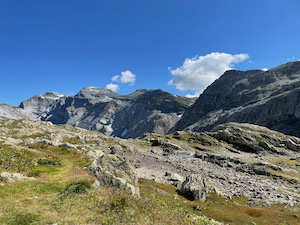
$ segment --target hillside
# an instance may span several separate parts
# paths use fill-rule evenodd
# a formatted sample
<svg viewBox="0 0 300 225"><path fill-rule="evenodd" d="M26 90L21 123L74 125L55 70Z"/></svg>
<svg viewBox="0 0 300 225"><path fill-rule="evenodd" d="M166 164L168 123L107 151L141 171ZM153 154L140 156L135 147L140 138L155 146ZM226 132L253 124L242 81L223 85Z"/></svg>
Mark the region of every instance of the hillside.
<svg viewBox="0 0 300 225"><path fill-rule="evenodd" d="M300 147L300 139L270 130L263 127L247 124L230 123L217 126L212 132L178 132L169 135L145 134L141 139L123 139L106 136L98 132L72 127L68 125L55 125L50 122L35 122L27 120L16 120L0 117L0 175L0 224L7 224L139 224L221 224L209 218L225 223L236 224L250 224L254 222L258 224L296 224L300 217L299 175L300 169L299 155Z"/></svg>

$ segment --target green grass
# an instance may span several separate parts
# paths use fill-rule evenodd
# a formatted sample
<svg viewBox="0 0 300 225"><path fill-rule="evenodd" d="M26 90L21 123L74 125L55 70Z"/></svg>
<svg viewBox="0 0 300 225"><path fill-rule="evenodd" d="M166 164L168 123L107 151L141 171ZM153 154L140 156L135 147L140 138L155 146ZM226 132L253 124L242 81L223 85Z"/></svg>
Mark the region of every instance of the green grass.
<svg viewBox="0 0 300 225"><path fill-rule="evenodd" d="M29 212L24 210L20 211L15 211L7 214L3 221L5 221L7 225L26 225L35 224L39 224L40 220L40 215L36 213ZM2 220L1 218L0 221Z"/></svg>

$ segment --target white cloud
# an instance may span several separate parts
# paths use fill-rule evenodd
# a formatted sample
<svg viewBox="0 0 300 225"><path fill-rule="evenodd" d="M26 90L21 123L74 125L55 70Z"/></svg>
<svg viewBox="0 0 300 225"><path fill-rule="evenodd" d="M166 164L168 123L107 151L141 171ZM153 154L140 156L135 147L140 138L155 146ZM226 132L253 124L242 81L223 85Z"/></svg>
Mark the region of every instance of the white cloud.
<svg viewBox="0 0 300 225"><path fill-rule="evenodd" d="M120 82L121 81L123 83L129 83L130 86L133 86L136 80L136 75L134 75L131 71L127 70L123 72L121 72Z"/></svg>
<svg viewBox="0 0 300 225"><path fill-rule="evenodd" d="M169 85L174 85L178 89L183 91L186 90L193 90L198 91L194 94L199 94L209 85L214 81L220 77L225 71L230 70L234 67L234 64L239 63L249 58L248 54L239 54L233 55L225 53L213 52L204 56L197 56L191 59L190 58L186 58L182 66L170 71L174 78L169 81Z"/></svg>
<svg viewBox="0 0 300 225"><path fill-rule="evenodd" d="M267 71L268 71L268 68L264 68L260 70Z"/></svg>
<svg viewBox="0 0 300 225"><path fill-rule="evenodd" d="M131 71L127 70L123 72L121 72L121 76L119 75L114 76L111 80L116 82L127 83L130 85L128 86L133 86L135 83L136 79L136 75L134 75Z"/></svg>
<svg viewBox="0 0 300 225"><path fill-rule="evenodd" d="M201 93L199 92L201 91L197 91L193 94L187 94L186 97L188 98L192 98L199 97Z"/></svg>
<svg viewBox="0 0 300 225"><path fill-rule="evenodd" d="M114 92L118 91L119 89L119 85L111 83L110 83L106 85L106 89L109 89L113 91Z"/></svg>
<svg viewBox="0 0 300 225"><path fill-rule="evenodd" d="M111 78L113 79L110 80L117 82L118 82L120 77L121 76L117 75Z"/></svg>

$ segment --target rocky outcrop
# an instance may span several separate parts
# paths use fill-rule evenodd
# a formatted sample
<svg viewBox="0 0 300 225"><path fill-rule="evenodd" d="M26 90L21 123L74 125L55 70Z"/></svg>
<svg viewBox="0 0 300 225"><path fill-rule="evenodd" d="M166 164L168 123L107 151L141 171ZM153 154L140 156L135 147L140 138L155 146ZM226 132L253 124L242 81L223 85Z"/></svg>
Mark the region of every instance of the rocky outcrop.
<svg viewBox="0 0 300 225"><path fill-rule="evenodd" d="M99 181L100 185L105 185L118 188L126 191L130 194L137 196L140 195L139 191L138 180L133 167L127 160L116 155L110 154L105 154L103 153L100 157L93 162L89 167L89 171L96 176L98 181Z"/></svg>
<svg viewBox="0 0 300 225"><path fill-rule="evenodd" d="M281 133L256 125L236 123L227 123L215 127L212 132L194 132L178 131L173 134L165 136L154 134L145 134L142 139L151 143L151 151L144 151L142 155L129 153L132 162L135 167L139 177L151 179L161 183L172 184L180 188L183 182L175 179L170 179L172 174L178 174L179 176L188 177L193 173L197 177L210 180L212 185L217 188L219 194L229 198L245 196L249 199L248 205L261 205L268 207L274 204L283 204L290 205L300 204L300 197L298 193L300 189L299 182L300 165L297 161L299 152L299 138L285 135ZM165 155L164 146L165 143L173 144L179 147L186 152L176 151ZM204 200L204 191L196 191L197 198ZM191 199L194 199L192 192L186 191L186 195Z"/></svg>
<svg viewBox="0 0 300 225"><path fill-rule="evenodd" d="M258 70L242 71L231 70L226 72L203 92L192 107L187 110L179 121L172 130L187 130L200 131L209 130L218 124L229 122L237 122L250 123L264 126L287 134L300 136L299 126L300 116L299 112L300 102L300 61L288 63L267 71Z"/></svg>
<svg viewBox="0 0 300 225"><path fill-rule="evenodd" d="M182 184L180 192L183 195L192 200L198 200L202 202L204 202L206 199L206 194L212 192L210 193L215 193L219 194L219 192L217 188L208 180L199 176L191 175L189 176L187 176L185 180Z"/></svg>
<svg viewBox="0 0 300 225"><path fill-rule="evenodd" d="M0 175L0 186L4 186L6 182L13 182L21 180L35 180L35 178L33 177L28 177L20 173L16 173L2 172Z"/></svg>
<svg viewBox="0 0 300 225"><path fill-rule="evenodd" d="M229 123L226 124L218 125L211 131L214 131L210 134L214 137L227 142L233 145L238 149L245 152L250 152L258 154L266 154L266 152L282 155L286 155L290 154L284 149L287 149L298 152L300 151L300 144L299 139L291 136L287 136L277 132L272 131L266 128L260 127L256 125L247 124ZM252 130L257 132L251 132L251 130Z"/></svg>

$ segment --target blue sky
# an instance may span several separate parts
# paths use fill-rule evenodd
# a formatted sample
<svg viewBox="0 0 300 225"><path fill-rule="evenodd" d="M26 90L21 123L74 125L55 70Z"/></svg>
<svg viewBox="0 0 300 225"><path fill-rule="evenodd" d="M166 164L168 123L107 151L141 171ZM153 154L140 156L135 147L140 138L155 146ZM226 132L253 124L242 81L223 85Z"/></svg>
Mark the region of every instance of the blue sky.
<svg viewBox="0 0 300 225"><path fill-rule="evenodd" d="M271 68L290 61L300 60L300 12L300 0L130 0L0 0L0 71L1 81L0 88L0 103L18 105L21 101L38 94L51 91L67 94L75 94L84 87L90 86L103 87L118 87L117 93L127 94L141 88L152 89L161 89L182 96L198 94L226 68L233 68L241 70Z"/></svg>

